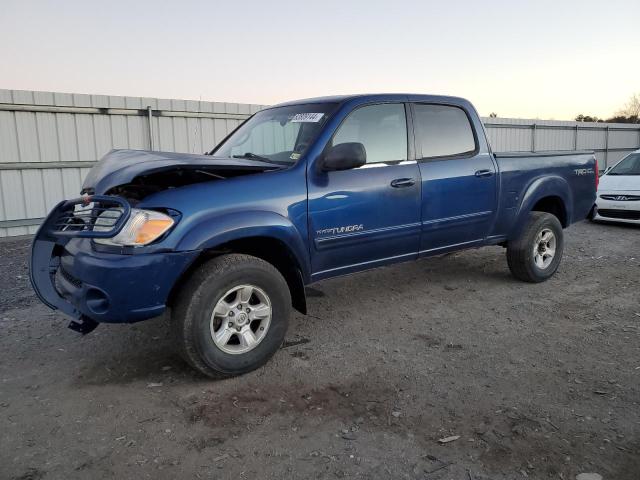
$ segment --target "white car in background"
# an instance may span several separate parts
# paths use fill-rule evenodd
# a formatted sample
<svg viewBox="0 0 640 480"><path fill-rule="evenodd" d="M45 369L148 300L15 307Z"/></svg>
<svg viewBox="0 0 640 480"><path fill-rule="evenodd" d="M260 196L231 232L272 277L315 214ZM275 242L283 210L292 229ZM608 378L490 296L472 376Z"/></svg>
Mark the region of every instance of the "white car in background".
<svg viewBox="0 0 640 480"><path fill-rule="evenodd" d="M597 194L596 204L593 212L592 221L606 221L630 223L640 225L640 149L627 156L611 168L606 170L600 179Z"/></svg>

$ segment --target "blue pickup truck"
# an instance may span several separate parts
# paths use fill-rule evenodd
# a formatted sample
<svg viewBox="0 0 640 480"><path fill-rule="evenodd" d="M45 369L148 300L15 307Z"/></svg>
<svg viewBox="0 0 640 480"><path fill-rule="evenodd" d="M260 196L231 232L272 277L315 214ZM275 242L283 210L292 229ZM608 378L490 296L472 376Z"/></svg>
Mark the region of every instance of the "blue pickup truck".
<svg viewBox="0 0 640 480"><path fill-rule="evenodd" d="M53 209L34 238L31 257L31 280L38 297L48 306L72 316L70 327L85 334L101 323L135 322L157 316L170 307L178 348L188 363L206 375L217 378L245 373L265 363L283 343L292 307L306 314L305 284L385 265L486 245L505 246L508 266L515 278L530 282L543 282L555 273L563 254L563 229L587 217L595 201L598 168L593 152L492 153L479 115L470 102L460 98L423 95L380 94L327 97L285 103L262 110L244 122L210 152L203 155L114 149L95 165L86 178L79 198L62 202Z"/></svg>

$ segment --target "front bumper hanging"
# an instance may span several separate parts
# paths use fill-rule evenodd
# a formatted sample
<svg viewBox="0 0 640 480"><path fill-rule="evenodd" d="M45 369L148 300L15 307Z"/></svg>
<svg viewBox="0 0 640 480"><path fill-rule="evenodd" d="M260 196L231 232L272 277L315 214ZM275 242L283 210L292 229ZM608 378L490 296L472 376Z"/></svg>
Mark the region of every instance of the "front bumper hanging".
<svg viewBox="0 0 640 480"><path fill-rule="evenodd" d="M93 245L92 238L111 237L119 232L127 220L130 210L126 200L115 197L99 197L95 196L60 203L50 214L37 232L32 245L30 268L30 279L38 297L51 308L59 310L73 318L69 328L84 334L89 333L100 323L131 323L158 316L164 312L169 295L179 278L199 254L198 250L175 252L159 251L146 253L144 249L120 253L99 251Z"/></svg>
<svg viewBox="0 0 640 480"><path fill-rule="evenodd" d="M71 238L108 238L118 233L126 222L130 213L130 207L127 201L119 197L105 196L86 196L76 199L63 201L56 205L41 225L36 234L32 243L29 269L30 281L38 298L46 305L55 310L59 310L73 318L69 325L71 329L84 335L91 332L98 326L98 322L83 314L71 303L61 296L57 289L55 276L60 266L60 252ZM108 210L115 213L99 229L95 230L97 220L100 214Z"/></svg>

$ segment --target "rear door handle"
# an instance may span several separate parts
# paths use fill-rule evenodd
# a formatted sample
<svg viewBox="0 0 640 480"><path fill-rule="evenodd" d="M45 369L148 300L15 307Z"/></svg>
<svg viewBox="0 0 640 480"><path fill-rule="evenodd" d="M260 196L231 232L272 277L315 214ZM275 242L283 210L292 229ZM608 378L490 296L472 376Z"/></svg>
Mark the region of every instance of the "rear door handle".
<svg viewBox="0 0 640 480"><path fill-rule="evenodd" d="M479 170L475 172L475 176L478 177L488 177L493 175L493 171L488 169L483 169L485 170Z"/></svg>
<svg viewBox="0 0 640 480"><path fill-rule="evenodd" d="M391 182L391 186L395 188L409 187L414 185L415 183L415 179L411 178L398 178L400 179L396 179Z"/></svg>

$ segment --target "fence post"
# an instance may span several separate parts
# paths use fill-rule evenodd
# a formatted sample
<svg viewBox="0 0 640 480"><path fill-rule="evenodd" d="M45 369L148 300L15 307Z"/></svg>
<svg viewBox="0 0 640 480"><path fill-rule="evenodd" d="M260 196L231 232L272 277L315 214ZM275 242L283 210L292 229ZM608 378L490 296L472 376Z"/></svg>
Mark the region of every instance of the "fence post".
<svg viewBox="0 0 640 480"><path fill-rule="evenodd" d="M608 166L608 161L609 141L609 125L607 125L606 128L605 141L604 164L605 170Z"/></svg>
<svg viewBox="0 0 640 480"><path fill-rule="evenodd" d="M579 126L576 122L575 128L574 139L574 150L576 151L578 150L577 145L578 147L578 132Z"/></svg>
<svg viewBox="0 0 640 480"><path fill-rule="evenodd" d="M154 150L153 132L152 117L152 110L151 106L147 106L148 128L149 142L150 150Z"/></svg>
<svg viewBox="0 0 640 480"><path fill-rule="evenodd" d="M536 131L537 127L536 123L533 123L532 128L532 133L531 150L532 152L536 152Z"/></svg>

